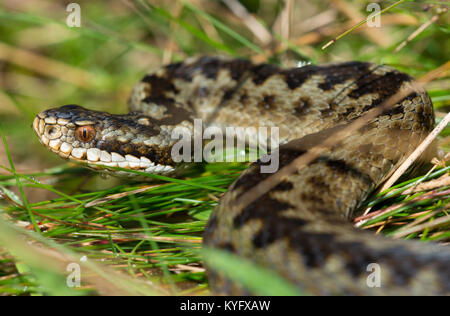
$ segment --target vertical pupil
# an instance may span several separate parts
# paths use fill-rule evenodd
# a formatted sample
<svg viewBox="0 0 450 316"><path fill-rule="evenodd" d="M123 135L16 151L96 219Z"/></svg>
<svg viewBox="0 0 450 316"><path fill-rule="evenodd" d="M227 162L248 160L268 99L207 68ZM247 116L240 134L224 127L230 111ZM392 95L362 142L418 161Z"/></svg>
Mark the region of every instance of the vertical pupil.
<svg viewBox="0 0 450 316"><path fill-rule="evenodd" d="M77 139L83 142L89 142L94 138L95 134L95 130L93 127L89 126L79 126L75 131Z"/></svg>

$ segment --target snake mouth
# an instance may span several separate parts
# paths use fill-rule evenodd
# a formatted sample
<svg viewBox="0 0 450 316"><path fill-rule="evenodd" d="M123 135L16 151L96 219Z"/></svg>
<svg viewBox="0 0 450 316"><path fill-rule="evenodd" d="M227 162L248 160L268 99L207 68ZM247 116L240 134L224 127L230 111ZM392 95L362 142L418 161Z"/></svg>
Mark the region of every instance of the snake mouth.
<svg viewBox="0 0 450 316"><path fill-rule="evenodd" d="M41 144L54 153L61 157L83 165L89 168L114 175L123 176L133 176L133 174L122 171L112 170L115 167L155 174L169 174L175 171L175 166L156 164L146 157L104 150L101 146L105 141L102 131L100 126L96 126L95 122L89 120L77 121L73 121L67 118L58 117L53 115L54 109L44 111L38 114L34 119L32 126Z"/></svg>

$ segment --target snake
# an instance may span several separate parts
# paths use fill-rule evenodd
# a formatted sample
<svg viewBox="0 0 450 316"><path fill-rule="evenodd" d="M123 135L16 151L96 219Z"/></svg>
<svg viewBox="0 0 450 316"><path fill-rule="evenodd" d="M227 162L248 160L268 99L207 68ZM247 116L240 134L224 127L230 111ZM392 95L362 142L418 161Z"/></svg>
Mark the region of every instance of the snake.
<svg viewBox="0 0 450 316"><path fill-rule="evenodd" d="M167 175L175 174L189 164L175 160L171 152L179 140L171 136L178 127L194 133L196 119L200 119L203 127L213 127L223 130L229 127L255 127L278 128L279 142L276 149L280 170L322 142L398 93L407 90L403 97L344 139L329 147L305 166L296 168L265 193L255 196L245 206L238 203L243 195L273 174L261 172L261 167L269 163L261 158L251 163L231 185L211 214L205 229L203 239L204 246L226 252L272 272L303 293L317 295L450 295L450 252L447 246L413 240L395 240L353 227L351 220L360 206L378 186L386 180L431 131L434 125L434 112L430 98L425 90L415 85L412 77L392 67L368 62L354 61L286 68L273 64L255 63L247 59L222 56L199 56L161 66L148 73L132 90L128 114L114 114L90 110L74 104L48 109L37 114L33 122L33 129L44 146L61 157L100 171L118 175L128 174L123 168L147 173ZM205 263L212 293L219 295L252 295L256 291L238 282L227 274ZM368 286L370 264L378 265L380 285Z"/></svg>

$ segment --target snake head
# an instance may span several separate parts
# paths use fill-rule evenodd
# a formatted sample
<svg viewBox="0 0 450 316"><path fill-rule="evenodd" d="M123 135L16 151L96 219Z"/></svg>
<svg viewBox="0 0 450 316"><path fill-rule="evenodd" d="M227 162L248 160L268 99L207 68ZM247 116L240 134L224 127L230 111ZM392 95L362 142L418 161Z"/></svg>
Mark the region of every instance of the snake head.
<svg viewBox="0 0 450 316"><path fill-rule="evenodd" d="M124 115L116 115L98 111L89 110L77 105L65 105L61 107L49 109L41 112L36 116L33 122L33 128L42 144L47 148L61 157L83 164L88 167L115 175L127 175L127 172L112 171L110 167L116 167L156 174L168 174L174 171L173 162L170 157L170 148L161 145L161 131L157 124L153 124L154 120L139 113L132 113Z"/></svg>
<svg viewBox="0 0 450 316"><path fill-rule="evenodd" d="M100 135L96 131L102 127L101 121L96 120L95 116L93 117L91 112L78 105L66 105L59 108L49 109L38 114L34 120L33 124L33 128L42 144L55 153L64 158L69 158L81 160L87 158L87 151L92 148L96 148L97 143Z"/></svg>

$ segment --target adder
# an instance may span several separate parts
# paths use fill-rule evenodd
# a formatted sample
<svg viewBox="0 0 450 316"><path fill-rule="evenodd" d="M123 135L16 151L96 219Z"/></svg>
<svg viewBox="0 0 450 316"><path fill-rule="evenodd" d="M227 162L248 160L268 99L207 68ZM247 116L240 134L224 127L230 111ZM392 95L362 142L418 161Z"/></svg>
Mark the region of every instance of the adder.
<svg viewBox="0 0 450 316"><path fill-rule="evenodd" d="M164 66L148 74L134 87L129 103L130 113L118 115L89 110L77 105L68 105L43 111L36 116L33 125L41 143L60 156L98 170L115 173L110 167L119 167L159 174L174 174L183 164L174 161L170 151L177 140L170 137L175 128L182 126L192 132L194 118L200 118L206 126L227 127L278 127L280 144L278 153L280 170L307 151L400 91L411 90L406 96L341 142L337 143L305 167L300 167L267 192L241 207L238 202L243 194L271 175L260 170L265 163L261 160L252 163L231 186L211 215L204 234L204 245L229 252L272 270L305 293L322 295L331 294L377 295L402 294L450 295L450 251L447 247L407 240L393 240L354 228L349 221L360 205L377 186L384 181L433 128L434 116L432 104L426 92L413 87L411 77L388 66L355 61L318 66L312 65L288 69L268 64L255 64L248 60L219 57L198 57ZM253 294L249 289L233 281L220 271L207 267L211 286L214 294ZM367 286L368 266L373 263L380 265L381 287Z"/></svg>

